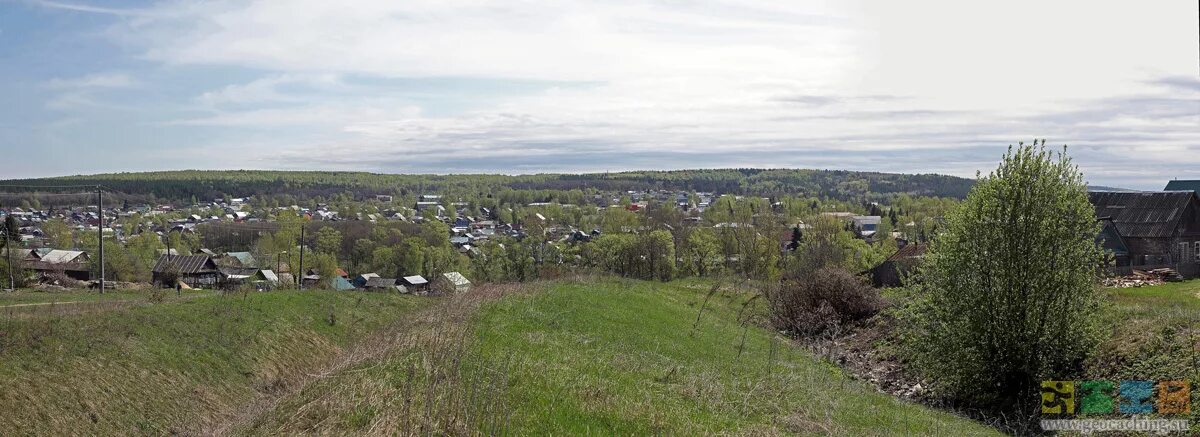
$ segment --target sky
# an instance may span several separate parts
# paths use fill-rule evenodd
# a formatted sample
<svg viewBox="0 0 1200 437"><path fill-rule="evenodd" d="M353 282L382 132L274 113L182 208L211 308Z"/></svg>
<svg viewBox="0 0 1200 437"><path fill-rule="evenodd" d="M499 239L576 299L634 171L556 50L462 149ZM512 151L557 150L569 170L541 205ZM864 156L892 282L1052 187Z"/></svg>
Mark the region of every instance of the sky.
<svg viewBox="0 0 1200 437"><path fill-rule="evenodd" d="M1009 145L1040 138L1067 150L1092 184L1158 190L1172 178L1200 178L1200 14L1196 0L1115 1L803 0L626 1L329 0L0 0L0 179L109 172L184 169L352 170L391 173L530 173L738 167L838 169L973 176L993 169Z"/></svg>

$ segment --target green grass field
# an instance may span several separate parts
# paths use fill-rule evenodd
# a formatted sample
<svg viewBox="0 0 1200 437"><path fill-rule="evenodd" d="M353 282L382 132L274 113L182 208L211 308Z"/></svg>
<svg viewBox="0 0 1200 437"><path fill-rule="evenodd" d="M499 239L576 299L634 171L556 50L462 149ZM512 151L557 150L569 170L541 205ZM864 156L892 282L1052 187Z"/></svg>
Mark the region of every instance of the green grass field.
<svg viewBox="0 0 1200 437"><path fill-rule="evenodd" d="M1200 294L1200 279L1157 286L1109 290L1112 304L1107 321L1112 328L1111 335L1089 365L1089 373L1093 376L1119 377L1129 379L1165 379L1196 378L1200 382Z"/></svg>
<svg viewBox="0 0 1200 437"><path fill-rule="evenodd" d="M7 306L15 306L27 304L39 304L60 303L69 304L77 302L148 302L150 298L150 290L107 290L102 294L95 291L72 290L60 291L46 291L27 289L21 289L11 292L0 292L0 310ZM187 290L180 294L185 297L192 297L215 294L211 291ZM174 290L164 290L166 297L171 298L177 297Z"/></svg>
<svg viewBox="0 0 1200 437"><path fill-rule="evenodd" d="M135 303L93 312L37 311L22 315L0 313L0 428L27 434L399 434L639 435L648 434L994 435L999 433L976 422L887 396L754 323L743 324L742 306L752 295L726 287L704 304L711 284L700 280L661 283L602 278L585 278L533 284L480 286L470 293L444 299L367 293L279 292L222 295L194 291L183 299L156 301L146 292L19 292L0 295L0 306L46 302ZM1196 366L1200 343L1200 280L1146 288L1110 290L1112 334L1087 368L1090 378L1200 378Z"/></svg>
<svg viewBox="0 0 1200 437"><path fill-rule="evenodd" d="M715 296L696 322L708 285L696 282L659 283L610 279L544 283L481 302L466 331L435 323L413 331L413 337L379 360L368 360L284 399L243 431L247 434L346 433L491 434L501 431L517 435L772 434L892 435L993 435L998 433L975 422L892 398L850 378L835 366L816 359L766 329L738 324L738 311L749 295L729 290Z"/></svg>
<svg viewBox="0 0 1200 437"><path fill-rule="evenodd" d="M1191 381L1193 405L1200 405L1200 279L1148 287L1117 289L1109 290L1112 304L1107 318L1111 331L1110 337L1103 342L1097 352L1085 365L1088 378L1108 380L1174 380L1185 379ZM1200 435L1200 408L1193 407L1190 418L1193 433Z"/></svg>
<svg viewBox="0 0 1200 437"><path fill-rule="evenodd" d="M273 292L201 296L185 300L135 306L82 314L39 313L31 317L0 316L0 412L0 430L41 435L105 435L197 433L221 424L257 399L301 381L306 373L320 369L359 339L425 305L427 300L406 296L358 293L306 292ZM144 299L143 292L74 295L83 299ZM13 296L27 302L46 299L33 293Z"/></svg>

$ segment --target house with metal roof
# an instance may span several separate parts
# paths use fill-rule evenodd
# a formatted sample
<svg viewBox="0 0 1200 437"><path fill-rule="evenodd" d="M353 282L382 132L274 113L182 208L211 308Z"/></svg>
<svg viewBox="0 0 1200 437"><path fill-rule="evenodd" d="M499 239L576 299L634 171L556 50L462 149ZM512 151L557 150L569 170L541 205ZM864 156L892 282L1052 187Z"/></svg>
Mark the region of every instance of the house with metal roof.
<svg viewBox="0 0 1200 437"><path fill-rule="evenodd" d="M903 277L920 265L927 250L927 244L905 244L884 261L869 271L873 285L877 287L895 287L903 285Z"/></svg>
<svg viewBox="0 0 1200 437"><path fill-rule="evenodd" d="M416 293L421 293L428 292L430 287L429 281L419 275L415 275L411 276L405 276L398 281L408 289L406 290Z"/></svg>
<svg viewBox="0 0 1200 437"><path fill-rule="evenodd" d="M355 286L361 288L365 288L367 284L371 278L379 278L380 276L376 273L363 273L354 277L350 282Z"/></svg>
<svg viewBox="0 0 1200 437"><path fill-rule="evenodd" d="M243 268L258 267L258 263L257 261L250 252L227 252L222 256L214 257L214 262L223 267L241 267Z"/></svg>
<svg viewBox="0 0 1200 437"><path fill-rule="evenodd" d="M34 271L40 275L45 276L55 274L61 274L76 280L86 281L91 279L91 258L86 252L69 250L51 250L46 252L30 251L24 265L26 269Z"/></svg>
<svg viewBox="0 0 1200 437"><path fill-rule="evenodd" d="M339 276L334 276L331 281L330 285L334 290L339 291L345 291L354 290L355 288L345 277Z"/></svg>
<svg viewBox="0 0 1200 437"><path fill-rule="evenodd" d="M856 234L861 238L868 240L872 240L875 236L882 221L882 216L860 216L856 215L850 217L851 224Z"/></svg>
<svg viewBox="0 0 1200 437"><path fill-rule="evenodd" d="M1200 198L1192 191L1137 192L1095 191L1088 193L1089 199L1095 209L1095 218L1106 222L1102 231L1108 238L1101 244L1113 251L1125 251L1125 257L1118 256L1118 270L1145 269L1164 267L1175 268L1182 276L1193 277L1200 273L1196 267L1200 261Z"/></svg>
<svg viewBox="0 0 1200 437"><path fill-rule="evenodd" d="M195 255L181 256L161 255L153 268L152 279L155 285L165 287L173 287L176 281L183 282L194 288L205 287L214 288L220 285L222 278L221 270L208 255Z"/></svg>
<svg viewBox="0 0 1200 437"><path fill-rule="evenodd" d="M1181 180L1178 179L1169 181L1163 191L1191 191L1200 194L1200 180Z"/></svg>
<svg viewBox="0 0 1200 437"><path fill-rule="evenodd" d="M448 291L451 290L455 292L468 292L473 284L459 272L447 272L442 275L442 279L444 286L439 287L439 290L443 288Z"/></svg>

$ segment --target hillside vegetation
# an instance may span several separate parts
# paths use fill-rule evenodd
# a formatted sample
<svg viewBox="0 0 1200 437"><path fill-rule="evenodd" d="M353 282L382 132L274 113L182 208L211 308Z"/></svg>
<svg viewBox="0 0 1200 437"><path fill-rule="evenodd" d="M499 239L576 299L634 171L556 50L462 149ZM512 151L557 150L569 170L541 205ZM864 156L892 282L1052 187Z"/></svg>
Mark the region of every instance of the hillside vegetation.
<svg viewBox="0 0 1200 437"><path fill-rule="evenodd" d="M0 412L0 429L38 435L116 435L194 432L219 426L248 404L306 380L308 374L324 367L361 339L427 303L416 297L374 294L271 292L240 295L203 295L154 305L129 293L90 294L81 299L35 292L21 301L34 302L80 300L92 303L141 301L136 307L104 307L112 310L78 313L63 306L41 306L19 313L5 310L0 323Z"/></svg>
<svg viewBox="0 0 1200 437"><path fill-rule="evenodd" d="M974 182L969 179L932 174L897 174L835 170L785 169L712 169L708 170L645 171L583 174L498 175L494 174L427 175L380 174L360 172L274 171L243 170L237 171L212 171L196 170L103 174L2 181L2 185L20 185L33 187L5 188L6 192L38 192L38 186L69 185L102 185L117 191L111 199L187 201L192 198L211 199L225 195L248 196L285 193L301 198L330 197L347 193L360 197L388 194L404 196L424 193L473 194L509 190L544 191L551 197L558 194L551 191L580 190L616 191L665 189L773 196L792 194L848 200L881 200L897 194L960 198L964 197Z"/></svg>
<svg viewBox="0 0 1200 437"><path fill-rule="evenodd" d="M0 354L0 427L32 434L387 434L673 434L994 435L995 431L971 421L891 397L853 379L831 363L816 359L784 338L758 326L761 308L747 294L727 286L709 296L712 283L700 280L665 283L593 277L516 285L480 285L470 292L440 299L370 293L286 292L188 296L159 303L128 293L111 294L111 300L136 304L91 313L56 312L51 305L26 314L5 316ZM101 302L102 297L60 298L88 303ZM41 302L60 299L39 296L18 301Z"/></svg>
<svg viewBox="0 0 1200 437"><path fill-rule="evenodd" d="M739 312L750 295L726 288L704 304L710 285L702 282L657 283L607 278L544 283L482 292L423 327L414 330L389 353L319 381L288 397L240 430L246 434L347 433L391 434L400 429L412 434L510 433L519 435L748 434L923 435L992 435L996 432L971 421L895 399L847 376L837 366L818 360L768 330L739 323Z"/></svg>

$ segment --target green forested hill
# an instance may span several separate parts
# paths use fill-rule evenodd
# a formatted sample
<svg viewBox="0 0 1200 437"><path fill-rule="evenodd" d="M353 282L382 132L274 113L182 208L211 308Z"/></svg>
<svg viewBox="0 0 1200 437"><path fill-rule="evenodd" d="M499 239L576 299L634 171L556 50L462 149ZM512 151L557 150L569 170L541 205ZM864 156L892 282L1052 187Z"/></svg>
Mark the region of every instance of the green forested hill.
<svg viewBox="0 0 1200 437"><path fill-rule="evenodd" d="M963 198L974 181L969 179L931 174L912 175L832 170L785 169L708 169L704 170L636 171L615 173L508 175L480 174L445 175L409 175L356 172L278 171L241 170L233 171L210 171L194 170L86 175L33 179L0 181L0 185L50 186L55 185L102 185L131 196L151 200L170 200L209 199L227 195L236 197L269 194L287 194L302 198L327 197L344 194L360 197L378 194L408 195L424 192L482 194L505 190L599 190L604 191L658 189L705 191L737 194L775 196L787 194L850 200L880 200L900 194ZM20 188L28 192L42 191L36 188Z"/></svg>

